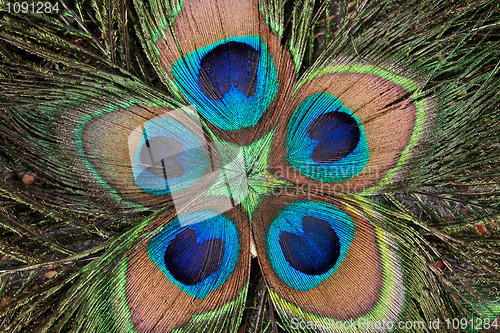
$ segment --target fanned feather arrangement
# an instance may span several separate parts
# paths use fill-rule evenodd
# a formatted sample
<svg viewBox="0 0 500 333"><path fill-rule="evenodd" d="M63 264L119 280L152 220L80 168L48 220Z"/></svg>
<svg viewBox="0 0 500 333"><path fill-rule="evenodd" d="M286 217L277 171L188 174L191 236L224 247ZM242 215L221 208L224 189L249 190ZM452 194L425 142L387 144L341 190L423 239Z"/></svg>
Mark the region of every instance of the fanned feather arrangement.
<svg viewBox="0 0 500 333"><path fill-rule="evenodd" d="M0 7L0 266L0 332L47 332L140 333L187 332L500 332L500 4L497 0L345 1L286 0L62 0L43 4L2 0Z"/></svg>

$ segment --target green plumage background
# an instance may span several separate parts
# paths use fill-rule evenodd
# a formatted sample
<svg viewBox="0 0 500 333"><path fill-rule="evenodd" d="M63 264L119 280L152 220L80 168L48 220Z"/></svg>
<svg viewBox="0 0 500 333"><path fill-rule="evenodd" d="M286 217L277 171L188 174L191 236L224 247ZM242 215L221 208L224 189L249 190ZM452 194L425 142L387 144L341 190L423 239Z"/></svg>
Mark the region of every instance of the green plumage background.
<svg viewBox="0 0 500 333"><path fill-rule="evenodd" d="M84 332L101 320L91 297L109 289L109 279L120 267L117 263L145 225L169 212L169 204L159 200L139 209L113 199L117 192L89 189L94 180L85 176L77 158L64 148L71 135L69 110L84 113L82 105L97 108L98 103L124 106L130 96L140 102L180 107L184 103L174 81L162 68L161 57L156 54L151 35L156 22L163 22L173 8L182 8L182 1L137 0L81 1L61 1L58 14L9 13L6 0L0 0L0 170L2 178L0 184L0 332ZM495 0L473 1L285 1L263 0L258 4L265 21L281 39L281 45L289 49L299 78L305 78L341 59L357 58L381 65L388 64L423 83L414 93L431 105L422 139L405 158L394 181L376 187L368 194L339 194L340 200L358 203L371 213L372 222L395 236L408 252L402 265L424 273L409 278L408 288L413 306L407 318L414 320L494 318L500 314L500 4ZM241 322L232 317L229 332L289 332L289 317L279 315L272 303L256 259L252 259L247 299ZM44 121L60 115L61 123ZM191 326L190 332L201 332L201 326ZM458 332L474 330L458 328Z"/></svg>

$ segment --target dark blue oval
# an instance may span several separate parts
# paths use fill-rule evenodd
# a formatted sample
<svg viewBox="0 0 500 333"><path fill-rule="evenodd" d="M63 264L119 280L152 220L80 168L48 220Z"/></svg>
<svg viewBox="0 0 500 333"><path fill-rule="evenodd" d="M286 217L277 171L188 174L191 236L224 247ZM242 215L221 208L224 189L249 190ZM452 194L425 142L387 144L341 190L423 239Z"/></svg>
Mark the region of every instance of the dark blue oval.
<svg viewBox="0 0 500 333"><path fill-rule="evenodd" d="M214 48L203 57L200 63L200 70L198 80L201 88L205 95L209 97L213 100L221 100L223 97L233 86L245 94L246 97L254 97L257 87L257 73L259 62L259 52L249 45L241 42L230 41Z"/></svg>
<svg viewBox="0 0 500 333"><path fill-rule="evenodd" d="M224 253L224 242L218 238L213 238L201 243L197 243L197 236L195 230L188 228L176 235L168 245L164 255L165 266L175 279L184 284L190 286L198 284L215 272L219 270Z"/></svg>
<svg viewBox="0 0 500 333"><path fill-rule="evenodd" d="M340 242L336 233L327 221L311 216L303 216L302 223L303 234L299 235L285 231L281 232L279 238L279 243L285 258L291 266L299 271L309 275L319 275L327 272L333 267L339 258L340 250Z"/></svg>
<svg viewBox="0 0 500 333"><path fill-rule="evenodd" d="M307 136L314 140L319 140L311 155L312 159L318 162L335 162L345 157L357 147L360 139L360 130L357 121L347 113L334 111L323 114L314 119L309 126L307 130Z"/></svg>

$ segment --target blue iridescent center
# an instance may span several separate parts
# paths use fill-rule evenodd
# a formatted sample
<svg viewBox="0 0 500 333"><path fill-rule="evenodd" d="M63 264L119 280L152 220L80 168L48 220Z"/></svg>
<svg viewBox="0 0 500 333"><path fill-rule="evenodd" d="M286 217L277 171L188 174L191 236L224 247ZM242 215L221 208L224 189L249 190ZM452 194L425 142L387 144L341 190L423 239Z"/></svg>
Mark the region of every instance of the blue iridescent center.
<svg viewBox="0 0 500 333"><path fill-rule="evenodd" d="M223 130L232 130L254 126L262 116L276 95L278 82L277 75L273 60L268 51L267 46L258 36L245 36L228 38L199 49L187 55L175 62L171 69L177 85L188 100L204 118Z"/></svg>
<svg viewBox="0 0 500 333"><path fill-rule="evenodd" d="M221 100L233 87L244 93L247 98L255 96L257 85L257 72L259 61L259 52L249 45L241 42L230 42L219 45L206 54L200 62L200 70L198 80L203 92L214 101Z"/></svg>
<svg viewBox="0 0 500 333"><path fill-rule="evenodd" d="M366 167L369 157L369 150L365 132L357 117L334 96L326 93L317 93L306 99L295 111L290 121L287 136L288 161L304 175L313 179L330 182L340 182L351 178L358 174Z"/></svg>
<svg viewBox="0 0 500 333"><path fill-rule="evenodd" d="M194 229L188 228L177 234L167 247L164 256L165 266L170 272L176 280L186 285L192 286L201 282L220 268L221 262L224 252L224 241L216 238L211 238L201 243L197 242L197 235Z"/></svg>
<svg viewBox="0 0 500 333"><path fill-rule="evenodd" d="M133 157L133 170L135 183L147 193L158 195L168 194L185 188L193 184L211 169L211 162L206 147L191 130L183 124L173 119L159 117L144 123L143 133Z"/></svg>
<svg viewBox="0 0 500 333"><path fill-rule="evenodd" d="M355 119L347 113L334 111L326 113L317 117L309 126L307 132L307 136L312 139L318 141L311 155L313 160L319 162L335 162L349 155L358 145L360 138L360 133L359 126Z"/></svg>
<svg viewBox="0 0 500 333"><path fill-rule="evenodd" d="M145 170L156 177L160 177L167 180L167 176L164 169L169 168L176 177L180 177L184 174L185 170L181 163L177 160L182 154L183 145L174 138L162 136L158 136L150 139L145 140L142 148L139 153L139 158L142 164L146 166ZM149 142L151 139L156 141L165 149L153 151Z"/></svg>
<svg viewBox="0 0 500 333"><path fill-rule="evenodd" d="M341 264L349 248L355 232L354 224L351 218L344 212L328 204L315 202L301 201L288 206L283 209L277 218L272 221L267 234L267 252L271 263L277 275L289 286L298 290L310 290L332 275Z"/></svg>
<svg viewBox="0 0 500 333"><path fill-rule="evenodd" d="M188 220L191 218L195 221L202 221L181 227L177 218L152 238L148 246L148 255L151 260L165 275L169 280L191 296L202 299L225 282L234 270L239 256L239 239L237 230L232 221L225 217L220 215L206 219L204 216L212 216L207 212L196 212L187 214L183 218Z"/></svg>
<svg viewBox="0 0 500 333"><path fill-rule="evenodd" d="M281 232L279 238L279 243L284 256L291 266L299 271L309 275L319 275L325 273L333 267L337 261L340 253L340 241L335 231L326 220L307 215L302 218L302 227L303 233L297 234L286 231Z"/></svg>

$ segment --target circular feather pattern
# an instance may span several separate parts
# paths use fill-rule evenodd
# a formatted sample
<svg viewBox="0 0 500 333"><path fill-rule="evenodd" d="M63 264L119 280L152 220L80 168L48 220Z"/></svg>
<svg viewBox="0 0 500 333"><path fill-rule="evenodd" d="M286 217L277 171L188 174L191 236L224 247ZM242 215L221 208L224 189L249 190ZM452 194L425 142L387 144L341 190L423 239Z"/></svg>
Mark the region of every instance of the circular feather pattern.
<svg viewBox="0 0 500 333"><path fill-rule="evenodd" d="M238 260L239 248L238 232L233 224L227 217L217 216L204 220L203 215L208 213L198 212L186 214L185 219L201 220L202 221L185 227L180 227L178 218L176 219L151 240L148 247L148 256L159 269L164 272L166 277L189 295L203 300L210 292L224 283L233 270Z"/></svg>
<svg viewBox="0 0 500 333"><path fill-rule="evenodd" d="M136 184L149 194L168 194L172 191L178 191L192 185L202 177L212 166L207 144L203 139L197 136L193 130L181 122L170 117L171 112L165 115L155 118L145 123L137 131L138 138L129 135L129 147L137 147L137 151L131 151L131 161L133 161L133 171ZM132 143L133 139L140 141ZM200 127L197 132L201 131Z"/></svg>
<svg viewBox="0 0 500 333"><path fill-rule="evenodd" d="M406 212L388 185L409 181L400 191L446 183L482 184L486 194L493 169L494 126L479 126L475 118L495 118L497 59L483 62L499 46L480 36L494 35L493 0L450 5L441 0L427 13L417 1L388 11L391 1L356 8L356 16L339 24L339 30L331 35L327 7L308 2L225 0L110 2L109 8L93 5L95 14L120 12L124 15L91 15L104 34L75 45L66 42L76 35L59 23L55 29L9 16L1 38L14 57L4 52L1 73L4 90L14 99L5 99L3 141L8 153L29 162L64 186L45 186L35 201L21 190L4 183L5 201L14 200L55 216L57 224L67 211L126 213L165 207L140 221L120 215L131 228L115 238L115 226L94 225L98 235L114 237L87 253L106 250L101 257L72 275L59 277L63 283L50 298L44 291L21 297L37 302L26 311L16 304L2 322L8 331L35 329L108 333L233 332L250 329L240 326L249 282L250 252L256 253L271 296L286 331L295 331L294 319L315 323L301 331L348 331L353 319L379 323L452 317L473 318L480 308L472 309L476 300L489 306L468 275L455 268L455 277L470 291L460 299L462 287L430 269L429 261L441 251L440 244L453 249L470 215L453 211L453 230L442 226L440 214L424 204L419 205L427 216L419 219ZM478 218L497 204L478 195L473 203L467 198L461 202ZM481 245L459 247L461 257L471 262L480 249L486 264L495 251ZM373 203L375 197L331 195L335 193L366 192L384 192L391 206ZM313 46L316 22L331 42L326 48ZM438 109L430 110L418 87L437 100ZM25 256L21 250L20 261L48 263L43 256ZM194 105L192 112L176 113L177 103ZM403 68L415 68L427 77L425 82L417 82L415 74ZM147 63L131 57L139 43ZM76 283L60 302L52 303L72 282ZM389 330L359 326L351 331L369 332ZM426 192L417 191L413 199L423 204ZM148 86L159 78L167 91ZM110 59L94 56L96 44ZM36 233L30 233L30 241L48 242ZM270 192L295 188L287 197ZM41 39L29 35L32 30L43 29ZM471 314L460 309L461 302L468 302ZM429 123L427 142L420 135ZM482 265L480 272L492 272L491 265ZM19 50L34 55L37 60L27 59ZM57 252L64 244L48 243ZM479 201L486 209L471 211ZM142 69L154 68L153 79ZM464 197L451 188L450 196ZM453 199L443 193L436 200ZM462 158L476 163L454 163ZM15 267L13 273L33 266ZM27 155L15 152L22 145ZM34 75L38 85L29 88ZM427 38L413 38L416 31ZM81 253L66 259L82 259ZM71 206L49 208L70 202ZM114 37L101 45L107 35ZM475 52L479 42L484 50ZM427 175L431 181L419 183ZM471 21L477 28L467 29Z"/></svg>
<svg viewBox="0 0 500 333"><path fill-rule="evenodd" d="M279 35L268 24L257 1L236 0L232 1L208 0L184 0L181 7L170 8L175 14L175 21L162 21L158 31L155 27L151 32L158 61L161 65L158 73L171 84L173 90L194 106L200 114L208 120L208 124L212 129L221 130L221 135L228 141L235 141L239 144L248 145L254 140L256 134L264 135L270 132L283 117L282 108L286 107L296 79L296 65L288 48L283 45ZM238 133L230 133L235 129Z"/></svg>
<svg viewBox="0 0 500 333"><path fill-rule="evenodd" d="M119 204L137 208L146 207L161 207L170 202L171 198L165 195L175 191L179 197L190 196L192 192L205 187L214 182L220 172L220 161L214 145L208 145L198 116L189 108L172 110L171 108L145 105L134 105L124 108L113 108L107 112L101 111L90 117L81 120L83 125L78 129L82 142L81 153L85 158L85 164L96 178L92 186L106 188Z"/></svg>
<svg viewBox="0 0 500 333"><path fill-rule="evenodd" d="M347 214L327 204L303 201L286 207L280 212L279 216L272 221L266 238L268 255L275 272L286 284L298 290L310 290L332 275L341 263L347 252L354 235L354 224Z"/></svg>
<svg viewBox="0 0 500 333"><path fill-rule="evenodd" d="M374 321L391 320L396 321L402 312L405 296L402 270L395 240L386 232L374 226L364 217L345 204L313 201L307 198L275 197L264 199L255 214L253 227L258 258L272 297L278 310L284 314L284 318L295 318L321 322L325 319L336 321L347 321L360 318Z"/></svg>
<svg viewBox="0 0 500 333"><path fill-rule="evenodd" d="M273 152L269 163L275 176L293 183L301 183L321 188L325 193L349 193L373 190L390 182L399 173L398 164L408 159L410 148L417 141L425 123L426 100L417 100L417 82L381 68L368 65L338 65L310 75L299 85L286 112L288 120L279 124L272 147Z"/></svg>
<svg viewBox="0 0 500 333"><path fill-rule="evenodd" d="M256 125L276 95L278 85L276 69L272 58L264 41L259 36L247 36L243 37L232 37L212 44L191 53L178 60L171 68L176 83L191 104L195 106L197 111L213 124L223 130L232 130Z"/></svg>
<svg viewBox="0 0 500 333"><path fill-rule="evenodd" d="M297 109L292 116L287 134L287 149L289 163L302 174L313 179L331 182L339 182L351 178L364 169L369 158L369 148L367 144L365 131L354 114L335 97L329 94L321 94L317 93L305 100Z"/></svg>
<svg viewBox="0 0 500 333"><path fill-rule="evenodd" d="M238 304L245 299L250 260L249 237L249 222L239 207L223 214L215 216L202 208L183 215L184 220L202 221L185 226L179 225L179 218L175 218L164 226L157 227L158 219L149 224L145 230L146 234L155 233L150 240L140 245L126 260L125 298L130 312L130 321L137 332L168 332L186 325L197 317L210 316L212 312L216 315L238 316L239 306L227 307L228 303Z"/></svg>

